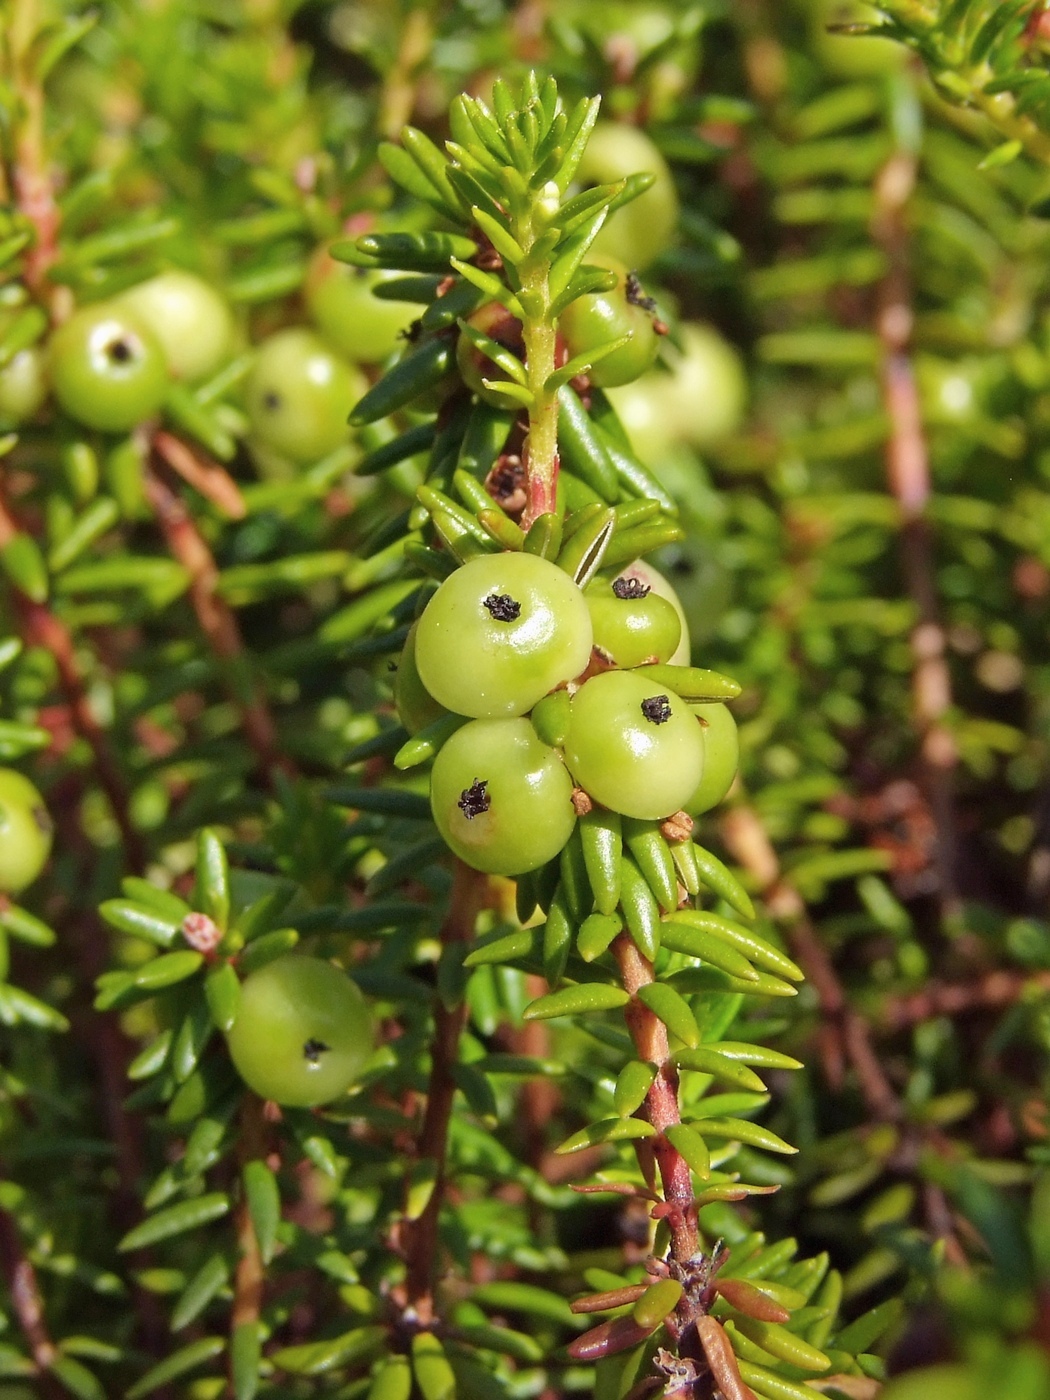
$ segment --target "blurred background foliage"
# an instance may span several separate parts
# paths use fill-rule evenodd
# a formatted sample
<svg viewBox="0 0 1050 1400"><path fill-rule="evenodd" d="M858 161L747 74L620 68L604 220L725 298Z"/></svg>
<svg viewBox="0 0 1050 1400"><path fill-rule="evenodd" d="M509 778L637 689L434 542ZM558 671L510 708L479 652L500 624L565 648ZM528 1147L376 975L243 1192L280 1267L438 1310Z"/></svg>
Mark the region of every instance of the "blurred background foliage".
<svg viewBox="0 0 1050 1400"><path fill-rule="evenodd" d="M656 556L687 608L696 662L740 679L741 782L703 836L732 862L809 978L798 998L739 1021L807 1067L772 1079L768 1125L803 1149L787 1168L752 1153L749 1178L782 1187L755 1207L711 1210L710 1237L794 1236L804 1256L832 1255L847 1320L881 1309L854 1350L876 1349L868 1375L897 1374L885 1397L1002 1395L1034 1400L1050 1391L1050 1225L1047 1052L1050 1047L1050 395L1048 18L1028 0L888 0L879 9L809 0L613 3L480 0L139 0L6 2L0 134L9 177L18 160L53 179L60 212L53 266L34 272L23 213L0 213L0 410L20 420L11 368L68 306L112 296L171 265L196 271L221 288L235 316L235 351L208 382L168 396L161 439L85 432L48 403L3 444L3 498L19 527L1 550L4 629L27 643L0 675L2 712L22 726L6 750L43 790L58 828L49 874L0 919L11 941L10 979L0 989L0 1256L11 1295L0 1318L0 1394L183 1394L354 1395L367 1391L382 1292L397 1277L396 1237L421 1090L448 875L408 782L395 800L358 804L393 747L388 633L402 627L396 542L421 475L415 460L377 477L352 470L382 439L361 433L313 462L291 464L252 438L243 392L255 347L276 329L312 320L306 275L320 243L404 214L375 152L408 121L442 141L448 100L535 65L555 73L566 97L601 93L604 119L647 133L678 221L646 268L673 329L661 366L614 396L637 450L680 506L688 537ZM606 1048L571 1025L521 1029L526 978L481 968L468 987L472 1018L462 1082L446 1239L475 1295L454 1295L457 1325L499 1360L459 1365L464 1394L524 1396L589 1390L593 1372L557 1354L584 1270L627 1270L645 1254L645 1220L567 1191L568 1170L550 1150L611 1095ZM128 874L189 899L202 825L226 844L235 914L270 896L255 933L287 928L358 969L396 1044L345 1113L237 1127L237 1103L175 990L163 1001L93 1003L94 979L108 967L133 978L148 948L115 901ZM226 1379L225 1335L245 1209L274 1255L264 1324ZM236 1202L237 1142L252 1130L272 1134L262 1154L285 1202L279 1222L266 1183ZM180 1088L164 1106L150 1084L149 1047L176 1030L188 1043ZM43 1301L45 1333L25 1332L26 1266ZM129 1232L173 1202L192 1213L146 1236ZM409 1214L434 1184L409 1170Z"/></svg>

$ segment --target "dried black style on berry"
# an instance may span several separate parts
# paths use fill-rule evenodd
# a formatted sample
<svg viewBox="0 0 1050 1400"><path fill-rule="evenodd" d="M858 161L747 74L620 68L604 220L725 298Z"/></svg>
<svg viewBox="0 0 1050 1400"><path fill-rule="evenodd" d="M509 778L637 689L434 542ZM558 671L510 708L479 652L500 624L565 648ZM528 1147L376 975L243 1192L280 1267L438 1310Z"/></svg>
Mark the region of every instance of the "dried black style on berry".
<svg viewBox="0 0 1050 1400"><path fill-rule="evenodd" d="M134 356L134 351L125 338L118 338L110 343L106 348L108 354L113 361L119 364L128 363Z"/></svg>
<svg viewBox="0 0 1050 1400"><path fill-rule="evenodd" d="M667 695L659 695L650 697L642 701L640 708L645 718L655 724L662 724L671 718L672 711Z"/></svg>
<svg viewBox="0 0 1050 1400"><path fill-rule="evenodd" d="M636 305L651 313L656 312L657 304L654 298L645 293L636 271L632 271L627 274L625 288L626 298L631 304Z"/></svg>
<svg viewBox="0 0 1050 1400"><path fill-rule="evenodd" d="M503 622L515 621L519 617L521 610L521 604L506 594L492 594L484 599L484 605L494 619Z"/></svg>
<svg viewBox="0 0 1050 1400"><path fill-rule="evenodd" d="M622 577L614 580L612 584L612 590L617 598L624 600L634 600L641 599L647 596L651 590L650 586L640 579L631 577Z"/></svg>
<svg viewBox="0 0 1050 1400"><path fill-rule="evenodd" d="M487 780L475 779L471 786L462 792L457 804L463 812L465 817L470 820L488 811L491 806L491 798L487 792Z"/></svg>
<svg viewBox="0 0 1050 1400"><path fill-rule="evenodd" d="M332 1048L320 1040L311 1037L303 1044L303 1057L312 1064L319 1063L321 1055Z"/></svg>

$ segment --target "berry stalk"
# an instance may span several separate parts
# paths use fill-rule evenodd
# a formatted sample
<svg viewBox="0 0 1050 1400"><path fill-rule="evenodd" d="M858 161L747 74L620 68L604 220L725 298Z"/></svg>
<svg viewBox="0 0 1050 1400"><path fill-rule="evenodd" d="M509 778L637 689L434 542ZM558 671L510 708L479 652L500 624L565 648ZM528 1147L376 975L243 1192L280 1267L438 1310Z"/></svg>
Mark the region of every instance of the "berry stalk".
<svg viewBox="0 0 1050 1400"><path fill-rule="evenodd" d="M536 256L531 250L536 239L535 214L533 210L526 229L518 231L527 237L526 258L520 269L522 282L523 330L527 384L533 398L528 410L529 428L523 461L526 469L528 502L521 524L526 529L541 515L555 510L559 458L558 451L558 396L546 387L556 365L556 329L550 306L550 257Z"/></svg>
<svg viewBox="0 0 1050 1400"><path fill-rule="evenodd" d="M645 1116L659 1134L652 1150L660 1173L665 1202L674 1207L668 1215L672 1257L683 1264L698 1252L699 1242L695 1203L690 1170L686 1162L665 1136L666 1129L681 1121L678 1093L678 1075L670 1059L667 1027L654 1013L637 1000L638 990L656 981L651 962L645 958L627 935L620 935L612 947L625 989L633 998L625 1011L625 1020L641 1061L657 1065L657 1072L644 1104Z"/></svg>

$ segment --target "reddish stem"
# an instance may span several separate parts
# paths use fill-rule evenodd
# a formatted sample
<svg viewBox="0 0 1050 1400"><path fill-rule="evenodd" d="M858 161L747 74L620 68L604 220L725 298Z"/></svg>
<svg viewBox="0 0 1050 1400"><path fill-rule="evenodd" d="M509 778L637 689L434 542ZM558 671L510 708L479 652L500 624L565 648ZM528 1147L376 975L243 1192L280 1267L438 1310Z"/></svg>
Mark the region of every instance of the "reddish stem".
<svg viewBox="0 0 1050 1400"><path fill-rule="evenodd" d="M66 1392L50 1375L50 1368L58 1353L49 1335L44 1317L43 1302L35 1269L26 1255L16 1221L7 1210L0 1209L0 1265L10 1296L14 1312L37 1369L36 1383L44 1400L62 1400Z"/></svg>
<svg viewBox="0 0 1050 1400"><path fill-rule="evenodd" d="M430 1073L424 1119L417 1145L417 1160L432 1162L436 1174L433 1187L421 1215L404 1223L402 1242L407 1268L403 1293L405 1312L413 1321L426 1326L434 1320L434 1288L437 1265L439 1220L445 1194L448 1132L456 1086L453 1070L458 1060L459 1041L467 1019L467 1006L463 1001L450 1008L438 997L435 1004ZM439 935L443 946L472 940L477 917L487 897L487 879L456 859L449 911Z"/></svg>
<svg viewBox="0 0 1050 1400"><path fill-rule="evenodd" d="M909 351L914 321L910 267L910 237L905 216L917 176L917 159L911 152L897 151L891 156L876 179L872 236L886 254L889 268L879 287L877 328L882 348L883 395L890 427L885 454L889 487L901 510L900 534L905 576L918 619L911 635L913 718L919 741L923 777L936 827L936 857L942 910L949 918L960 912L957 878L957 836L952 773L957 762L957 746L945 720L953 701L946 643L937 596L931 530L927 514L932 485L918 389Z"/></svg>
<svg viewBox="0 0 1050 1400"><path fill-rule="evenodd" d="M807 914L803 900L792 884L781 876L778 857L756 811L742 804L727 812L722 823L723 838L733 857L759 881L768 910L784 924L795 955L817 994L829 1042L831 1070L828 1077L834 1082L838 1078L837 1067L843 1057L852 1065L869 1112L879 1120L895 1120L901 1116L901 1105L874 1047L868 1020L852 1008L827 952Z"/></svg>
<svg viewBox="0 0 1050 1400"><path fill-rule="evenodd" d="M291 778L295 776L294 764L279 752L279 740L273 719L262 695L250 675L247 656L235 614L218 591L219 572L211 551L184 503L154 469L147 469L145 475L146 493L172 556L186 569L190 579L190 598L205 638L224 667L229 690L240 711L246 737L263 771L271 781L279 770Z"/></svg>
<svg viewBox="0 0 1050 1400"><path fill-rule="evenodd" d="M889 1031L898 1031L940 1016L953 1017L973 1011L996 1009L1016 1004L1031 990L1050 991L1050 971L1027 972L997 970L971 981L956 983L931 983L916 993L889 998L878 1011L878 1022Z"/></svg>
<svg viewBox="0 0 1050 1400"><path fill-rule="evenodd" d="M523 461L527 471L527 506L520 522L522 529L527 530L541 515L556 512L557 483L560 464L559 457L555 454L552 474L549 478L532 472L528 472L528 447L526 443L523 453Z"/></svg>
<svg viewBox="0 0 1050 1400"><path fill-rule="evenodd" d="M160 429L153 434L152 445L169 467L231 519L243 519L248 512L239 485L223 467L198 450L192 449L180 439L167 431Z"/></svg>
<svg viewBox="0 0 1050 1400"><path fill-rule="evenodd" d="M230 1320L231 1339L241 1326L257 1324L261 1316L266 1278L266 1271L253 1225L246 1195L241 1201L236 1215L236 1233L239 1255L234 1281L234 1294ZM266 1125L263 1101L250 1091L245 1096L241 1112L241 1130L238 1145L238 1160L242 1167L251 1161L266 1158ZM228 1392L231 1397L235 1395L234 1382L231 1372Z"/></svg>
<svg viewBox="0 0 1050 1400"><path fill-rule="evenodd" d="M656 1065L657 1074L644 1102L645 1119L657 1130L651 1146L660 1175L665 1201L676 1207L667 1216L671 1234L672 1258L683 1264L699 1252L699 1236L690 1168L664 1135L666 1129L681 1122L678 1098L678 1074L670 1058L666 1026L636 997L639 990L655 981L652 965L641 953L627 934L621 934L612 945L625 989L632 999L624 1011L625 1020L640 1059Z"/></svg>
<svg viewBox="0 0 1050 1400"><path fill-rule="evenodd" d="M25 643L47 649L55 659L61 688L71 713L75 729L91 748L97 778L108 799L112 813L120 831L128 868L134 873L142 873L146 863L145 847L131 820L128 790L103 730L94 716L75 655L73 639L65 624L46 606L16 593L16 604Z"/></svg>
<svg viewBox="0 0 1050 1400"><path fill-rule="evenodd" d="M65 625L45 603L36 602L12 586L12 595L22 637L27 646L43 648L53 655L58 672L60 687L70 711L74 727L91 749L97 778L107 797L115 820L120 830L127 864L133 872L140 873L145 867L145 852L143 844L131 821L127 787L104 733L91 708L85 684L76 659L72 636ZM0 549L10 543L20 532L2 495L0 495Z"/></svg>
<svg viewBox="0 0 1050 1400"><path fill-rule="evenodd" d="M18 208L34 228L35 238L23 259L23 278L29 289L44 301L49 290L46 284L47 273L57 258L57 243L60 217L49 168L45 135L45 97L42 83L35 76L36 41L44 19L36 0L24 0L20 5L12 6L8 21L8 46L12 55L11 74L19 117L15 131L11 179Z"/></svg>

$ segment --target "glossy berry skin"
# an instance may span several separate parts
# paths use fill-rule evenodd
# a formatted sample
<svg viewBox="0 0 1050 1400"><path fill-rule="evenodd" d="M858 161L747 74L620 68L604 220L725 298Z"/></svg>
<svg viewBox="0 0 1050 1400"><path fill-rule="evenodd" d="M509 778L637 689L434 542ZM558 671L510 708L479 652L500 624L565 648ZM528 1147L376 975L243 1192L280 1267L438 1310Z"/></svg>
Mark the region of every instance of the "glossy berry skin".
<svg viewBox="0 0 1050 1400"><path fill-rule="evenodd" d="M0 371L0 430L15 427L31 419L46 400L47 392L44 358L39 349L31 347L17 353Z"/></svg>
<svg viewBox="0 0 1050 1400"><path fill-rule="evenodd" d="M677 410L676 425L682 438L698 447L705 447L722 440L739 429L746 409L747 378L739 353L714 327L700 323L689 323L681 327L682 351L680 355L668 354L673 368L670 382L666 387L666 401L671 408Z"/></svg>
<svg viewBox="0 0 1050 1400"><path fill-rule="evenodd" d="M522 715L551 690L583 672L590 658L593 636L589 612L583 593L566 573L550 562L532 554L508 552L471 559L446 579L426 607L419 622L415 641L416 661L422 682L433 698L453 712L479 719Z"/></svg>
<svg viewBox="0 0 1050 1400"><path fill-rule="evenodd" d="M309 317L331 345L354 363L376 363L386 359L397 347L402 336L418 315L418 307L408 303L381 299L374 295L374 288L381 282L401 274L357 268L332 259L325 248L319 248L311 261L303 290Z"/></svg>
<svg viewBox="0 0 1050 1400"><path fill-rule="evenodd" d="M431 783L431 803L436 825L450 847L466 864L486 873L514 876L535 870L557 855L571 835L576 818L572 802L573 784L557 752L542 742L527 719L474 720L455 732L440 750L434 762Z"/></svg>
<svg viewBox="0 0 1050 1400"><path fill-rule="evenodd" d="M231 311L218 291L202 279L187 271L172 268L131 288L118 298L117 305L130 310L160 343L172 376L192 382L216 372L230 352L234 329Z"/></svg>
<svg viewBox="0 0 1050 1400"><path fill-rule="evenodd" d="M723 800L732 785L737 772L739 759L739 739L735 720L727 706L719 703L690 706L695 716L706 722L701 727L704 752L704 764L701 780L691 798L684 804L684 808L690 815L697 816L711 809Z"/></svg>
<svg viewBox="0 0 1050 1400"><path fill-rule="evenodd" d="M673 605L642 580L619 578L613 580L603 578L592 583L585 591L594 633L594 645L619 667L627 669L649 663L669 661L681 642L682 624Z"/></svg>
<svg viewBox="0 0 1050 1400"><path fill-rule="evenodd" d="M48 348L49 368L54 393L62 408L73 418L91 428L112 432L125 432L158 412L170 384L167 367L160 344L138 317L125 308L112 303L83 307L53 333Z"/></svg>
<svg viewBox="0 0 1050 1400"><path fill-rule="evenodd" d="M289 1107L310 1107L326 1103L341 1095L360 1074L374 1045L371 1017L362 993L343 971L325 960L291 953L270 963L244 979L236 1019L226 1037L232 1060L243 1081L261 1097Z"/></svg>
<svg viewBox="0 0 1050 1400"><path fill-rule="evenodd" d="M666 688L629 671L608 671L588 679L573 698L568 739L565 748L565 760L577 783L598 803L621 814L642 819L661 820L680 810L701 782L704 753L700 726L684 701Z"/></svg>
<svg viewBox="0 0 1050 1400"><path fill-rule="evenodd" d="M520 408L520 404L512 397L501 391L488 388L484 380L507 380L508 376L497 364L485 355L461 331L457 344L456 354L458 367L463 380L480 398L496 407L511 409ZM524 349L521 323L496 302L481 307L467 319L467 323L520 358L524 356Z"/></svg>
<svg viewBox="0 0 1050 1400"><path fill-rule="evenodd" d="M665 160L646 134L637 127L615 122L600 122L595 126L576 174L577 182L585 186L615 182L636 173L651 173L656 177L653 185L639 197L609 216L592 245L591 252L611 255L632 268L644 269L673 242L678 219L678 201L672 176Z"/></svg>
<svg viewBox="0 0 1050 1400"><path fill-rule="evenodd" d="M659 337L655 329L655 306L646 294L637 279L623 264L608 256L588 257L589 264L605 267L617 274L618 282L612 290L581 296L571 303L559 318L559 328L572 358L626 335L631 337L628 342L597 362L588 374L592 382L601 387L619 386L635 380L653 365L659 346Z"/></svg>
<svg viewBox="0 0 1050 1400"><path fill-rule="evenodd" d="M746 411L747 379L741 359L735 348L712 327L701 323L689 323L680 328L681 350L669 344L664 353L672 371L653 370L635 382L612 390L610 397L639 456L648 464L659 460L677 440L703 449L718 443L738 430Z"/></svg>
<svg viewBox="0 0 1050 1400"><path fill-rule="evenodd" d="M359 370L339 358L311 329L291 328L275 333L261 344L246 384L245 403L253 434L263 446L299 465L310 465L348 441L347 417L367 386Z"/></svg>
<svg viewBox="0 0 1050 1400"><path fill-rule="evenodd" d="M688 621L676 590L666 577L648 561L638 559L621 570L617 578L623 580L635 580L649 587L653 593L671 603L679 619L681 630L680 640L668 660L670 664L688 666L691 662L691 645Z"/></svg>
<svg viewBox="0 0 1050 1400"><path fill-rule="evenodd" d="M18 771L8 768L0 768L0 894L17 895L37 878L47 861L52 845L52 823L42 798L34 785Z"/></svg>
<svg viewBox="0 0 1050 1400"><path fill-rule="evenodd" d="M416 663L415 646L418 623L410 629L398 661L394 684L394 698L398 719L411 736L448 713L429 693L421 680Z"/></svg>

